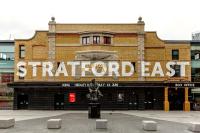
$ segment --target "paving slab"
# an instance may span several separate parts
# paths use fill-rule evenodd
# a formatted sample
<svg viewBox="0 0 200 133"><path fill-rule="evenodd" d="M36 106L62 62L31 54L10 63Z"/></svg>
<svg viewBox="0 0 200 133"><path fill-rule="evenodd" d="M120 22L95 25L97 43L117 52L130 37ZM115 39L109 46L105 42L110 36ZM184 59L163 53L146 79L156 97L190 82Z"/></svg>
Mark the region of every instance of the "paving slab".
<svg viewBox="0 0 200 133"><path fill-rule="evenodd" d="M15 127L8 129L2 129L1 128L0 133L52 133L104 133L152 133L148 131L143 131L142 126L142 120L153 120L157 122L158 122L158 131L154 132L155 133L189 133L191 132L187 130L188 128L187 124L166 121L162 120L158 120L142 117L141 117L119 113L102 113L102 119L108 119L108 129L106 130L97 130L96 127L96 120L94 119L88 119L88 117L87 113L79 113L75 112L77 113L68 113L56 116L40 118L25 120L17 121ZM62 128L58 130L48 130L46 127L46 121L50 118L54 119L59 118L63 119L62 120Z"/></svg>

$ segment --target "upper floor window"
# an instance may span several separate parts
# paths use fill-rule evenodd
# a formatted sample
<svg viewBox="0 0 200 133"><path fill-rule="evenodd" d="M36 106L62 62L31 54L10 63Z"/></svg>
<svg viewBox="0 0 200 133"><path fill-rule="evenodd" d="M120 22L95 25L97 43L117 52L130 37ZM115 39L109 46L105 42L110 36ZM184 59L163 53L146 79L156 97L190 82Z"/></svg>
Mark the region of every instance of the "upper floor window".
<svg viewBox="0 0 200 133"><path fill-rule="evenodd" d="M194 60L200 60L200 51L198 50L192 50L191 53L191 59Z"/></svg>
<svg viewBox="0 0 200 133"><path fill-rule="evenodd" d="M198 53L196 54L195 54L194 58L195 60L199 60L200 58L200 54Z"/></svg>
<svg viewBox="0 0 200 133"><path fill-rule="evenodd" d="M89 44L90 42L90 37L88 36L86 37L82 37L82 44Z"/></svg>
<svg viewBox="0 0 200 133"><path fill-rule="evenodd" d="M111 44L113 40L112 39L113 35L100 33L93 33L95 34L91 33L89 33L81 35L80 40L81 38L80 43L84 45L95 44Z"/></svg>
<svg viewBox="0 0 200 133"><path fill-rule="evenodd" d="M25 46L23 45L19 45L19 58L25 58Z"/></svg>
<svg viewBox="0 0 200 133"><path fill-rule="evenodd" d="M172 60L179 60L179 50L172 50Z"/></svg>
<svg viewBox="0 0 200 133"><path fill-rule="evenodd" d="M2 52L4 53L0 53L0 60L12 60L13 62L14 58L14 53L10 52L5 53L7 52Z"/></svg>
<svg viewBox="0 0 200 133"><path fill-rule="evenodd" d="M111 44L111 37L104 36L104 44Z"/></svg>
<svg viewBox="0 0 200 133"><path fill-rule="evenodd" d="M100 44L100 36L93 36L93 44Z"/></svg>

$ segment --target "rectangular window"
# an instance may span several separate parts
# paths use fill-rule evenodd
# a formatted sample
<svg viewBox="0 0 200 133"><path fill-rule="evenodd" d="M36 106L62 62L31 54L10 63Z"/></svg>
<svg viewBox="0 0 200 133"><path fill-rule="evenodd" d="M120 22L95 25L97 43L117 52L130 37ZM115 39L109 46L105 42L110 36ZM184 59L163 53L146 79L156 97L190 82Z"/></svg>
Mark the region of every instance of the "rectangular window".
<svg viewBox="0 0 200 133"><path fill-rule="evenodd" d="M7 58L6 53L0 53L0 60L6 60Z"/></svg>
<svg viewBox="0 0 200 133"><path fill-rule="evenodd" d="M194 60L200 60L200 50L192 50L191 53L191 59Z"/></svg>
<svg viewBox="0 0 200 133"><path fill-rule="evenodd" d="M25 58L25 46L23 45L19 45L19 58Z"/></svg>
<svg viewBox="0 0 200 133"><path fill-rule="evenodd" d="M104 44L111 44L111 37L108 37L104 36Z"/></svg>
<svg viewBox="0 0 200 133"><path fill-rule="evenodd" d="M90 43L90 37L88 36L86 37L82 37L82 44L84 44L85 45Z"/></svg>
<svg viewBox="0 0 200 133"><path fill-rule="evenodd" d="M14 60L14 53L7 53L6 55L6 59L9 60L15 61Z"/></svg>
<svg viewBox="0 0 200 133"><path fill-rule="evenodd" d="M100 44L100 36L93 36L93 44Z"/></svg>
<svg viewBox="0 0 200 133"><path fill-rule="evenodd" d="M200 58L200 54L198 53L196 54L195 54L194 58L195 60L199 60Z"/></svg>
<svg viewBox="0 0 200 133"><path fill-rule="evenodd" d="M195 82L200 82L200 68L192 68L192 81Z"/></svg>
<svg viewBox="0 0 200 133"><path fill-rule="evenodd" d="M172 60L179 60L179 50L172 50Z"/></svg>

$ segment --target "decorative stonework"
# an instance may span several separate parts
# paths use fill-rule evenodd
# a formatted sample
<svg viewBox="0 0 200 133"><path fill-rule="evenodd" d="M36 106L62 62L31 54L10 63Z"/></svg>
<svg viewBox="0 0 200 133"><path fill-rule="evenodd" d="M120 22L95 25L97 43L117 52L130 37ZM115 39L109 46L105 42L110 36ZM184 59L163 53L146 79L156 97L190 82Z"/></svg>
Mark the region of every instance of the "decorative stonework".
<svg viewBox="0 0 200 133"><path fill-rule="evenodd" d="M55 50L56 44L56 37L55 39L56 35L56 24L55 19L56 18L52 17L50 23L49 21L49 26L48 41L49 46L48 53L48 59L51 63L52 61L55 67L56 65L55 57L56 51L55 53L56 48ZM48 81L49 80L51 81L55 79L51 77L48 77ZM55 72L55 68L54 67L53 72Z"/></svg>
<svg viewBox="0 0 200 133"><path fill-rule="evenodd" d="M115 61L113 60L118 60L118 56L116 51L111 52L113 51L80 51L76 53L76 55L75 59L78 60L88 60L92 61L97 60L111 60Z"/></svg>
<svg viewBox="0 0 200 133"><path fill-rule="evenodd" d="M143 76L142 78L142 74L141 67L142 67L141 62L144 61L144 33L142 32L140 33L138 33L138 57L137 55L138 59L138 69L137 67L138 75L138 80L140 81L144 81L145 80Z"/></svg>
<svg viewBox="0 0 200 133"><path fill-rule="evenodd" d="M104 61L105 64L107 64L107 62L111 60L114 61L118 61L118 55L116 51L79 51L76 53L75 60L84 61L92 61L90 62L99 61ZM74 79L78 80L79 78L80 80L81 68L79 67L77 67L76 71L77 73ZM92 73L87 72L86 74L88 75L86 76L93 77ZM113 76L113 79L116 80L119 78L117 76Z"/></svg>

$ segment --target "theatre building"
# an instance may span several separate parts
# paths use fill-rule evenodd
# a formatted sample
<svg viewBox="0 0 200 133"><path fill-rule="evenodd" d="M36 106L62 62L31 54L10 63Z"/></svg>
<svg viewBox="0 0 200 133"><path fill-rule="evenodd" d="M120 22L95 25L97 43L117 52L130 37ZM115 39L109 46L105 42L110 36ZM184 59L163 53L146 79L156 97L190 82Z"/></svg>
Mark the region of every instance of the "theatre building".
<svg viewBox="0 0 200 133"><path fill-rule="evenodd" d="M71 67L66 65L68 76L61 75L57 77L42 76L43 69L43 65L37 65L37 75L33 77L32 70L32 66L28 65L22 66L28 70L27 74L24 78L15 74L20 70L15 67L14 83L10 84L14 89L14 109L28 109L32 110L36 109L47 110L62 110L87 109L88 105L88 100L85 96L89 93L88 86L92 79L96 79L104 98L100 99L102 109L115 110L113 109L138 110L181 110L190 111L190 87L195 86L191 82L191 69L190 65L186 66L185 71L185 76L180 76L180 65L173 65L176 72L172 78L166 75L167 71L165 64L170 61L180 62L181 61L190 62L190 41L183 41L163 40L159 38L155 32L145 31L145 24L140 16L137 23L123 24L65 24L57 23L53 17L49 23L49 29L46 31L36 31L34 36L29 39L15 39L15 65L20 61L29 62L37 61L40 62L53 62L54 66L52 71L55 72L62 62L77 61L101 61L105 62L114 61L118 62L127 61L131 62L135 69L133 75L129 76L108 76L98 77L89 72L84 76L81 75L82 68L78 67L75 75L71 75ZM151 75L154 68L155 62L160 62L164 75L163 77L158 74L154 76L142 76L142 61L150 62L148 69L149 75ZM100 71L105 67L99 65L97 69Z"/></svg>

